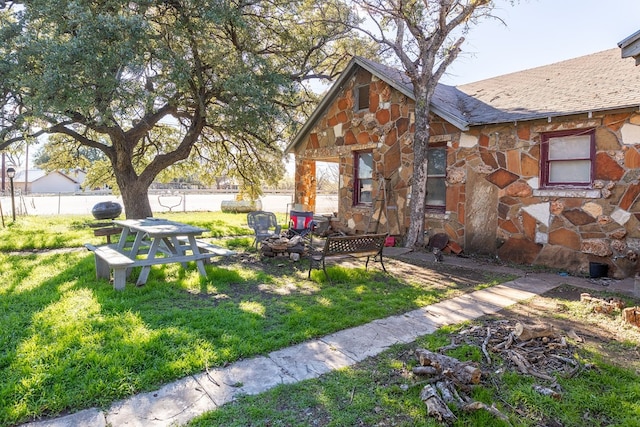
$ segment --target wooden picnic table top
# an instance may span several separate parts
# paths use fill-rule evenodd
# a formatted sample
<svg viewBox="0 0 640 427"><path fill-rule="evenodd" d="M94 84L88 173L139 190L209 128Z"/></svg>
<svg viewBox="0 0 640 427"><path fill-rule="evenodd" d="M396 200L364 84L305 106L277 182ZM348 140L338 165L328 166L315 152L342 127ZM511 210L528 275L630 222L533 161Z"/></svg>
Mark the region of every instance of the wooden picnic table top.
<svg viewBox="0 0 640 427"><path fill-rule="evenodd" d="M114 223L122 227L125 227L131 230L145 232L151 237L190 236L200 235L207 230L201 228L186 224L176 222L164 219L154 218L147 218L145 219L136 219L114 220Z"/></svg>

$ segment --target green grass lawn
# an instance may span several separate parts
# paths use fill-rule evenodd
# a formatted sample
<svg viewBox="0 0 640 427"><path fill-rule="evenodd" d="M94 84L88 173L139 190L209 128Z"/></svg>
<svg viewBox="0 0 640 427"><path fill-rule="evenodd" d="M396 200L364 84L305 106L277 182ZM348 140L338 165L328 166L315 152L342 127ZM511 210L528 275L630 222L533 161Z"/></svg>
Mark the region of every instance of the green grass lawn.
<svg viewBox="0 0 640 427"><path fill-rule="evenodd" d="M306 262L280 264L278 260L259 262L246 221L246 215L214 213L162 214L161 216L209 229L204 237L237 250L240 255L206 267L207 277L200 276L193 263L184 270L178 263L154 267L145 287L136 287L130 283L119 293L105 280L96 280L93 254L81 248L84 242L105 243L105 237L94 237L89 225L91 217L22 217L0 231L0 346L0 425L8 425L94 406L107 407L114 401L142 391L153 390L166 383L210 367L218 367L240 359L262 354L316 337L438 301L470 286L468 282L443 281L441 286L397 279L373 269L332 267L333 283L326 283L322 271L315 271L308 281ZM486 283L473 283L471 289L497 283L505 278L488 275Z"/></svg>
<svg viewBox="0 0 640 427"><path fill-rule="evenodd" d="M308 281L306 261L292 263L274 259L259 260L243 214L203 213L162 214L167 218L209 229L203 237L238 251L238 256L206 266L207 278L200 276L193 263L184 270L178 263L154 267L145 286L137 287L128 282L125 291L116 292L106 280L96 280L93 254L81 248L84 243L104 244L105 237L95 237L88 226L92 217L21 217L0 231L0 425L5 426L96 406L107 408L115 401L143 391L150 391L184 376L268 352L377 319L415 309L464 292L500 283L510 278L488 273L483 277L460 272L436 271L431 282L409 272L403 276L384 274L378 269L331 267L332 284L325 281L322 271L315 271ZM398 375L412 346L399 346L365 363L298 384L282 386L261 395L243 398L193 422L196 426L297 425L435 425L417 396L421 387L400 388L406 381ZM561 384L571 392L566 402L547 401L527 392L529 379L519 375L507 378L509 390L496 386L493 390L477 392L486 399L497 398L541 415L539 419L548 420L561 413L567 421L564 425L580 425L580 412L567 409L584 399L592 412L602 410L602 425L634 425L639 416L637 374L610 366L593 354L599 368L584 379ZM487 413L461 414L457 426L498 425ZM437 349L433 341L447 342L436 334L414 344ZM611 398L620 396L615 406Z"/></svg>

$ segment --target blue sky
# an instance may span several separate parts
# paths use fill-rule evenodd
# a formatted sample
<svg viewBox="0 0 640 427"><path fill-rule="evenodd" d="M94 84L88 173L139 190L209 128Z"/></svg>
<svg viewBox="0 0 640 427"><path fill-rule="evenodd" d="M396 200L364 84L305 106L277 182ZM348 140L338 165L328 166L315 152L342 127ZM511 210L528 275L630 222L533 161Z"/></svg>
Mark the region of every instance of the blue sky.
<svg viewBox="0 0 640 427"><path fill-rule="evenodd" d="M463 46L463 52L449 68L440 81L445 84L458 85L573 58L617 47L617 43L640 29L640 0L520 0L512 7L507 0L497 0L498 6L494 13L505 21L506 26L495 20L485 20L471 30Z"/></svg>

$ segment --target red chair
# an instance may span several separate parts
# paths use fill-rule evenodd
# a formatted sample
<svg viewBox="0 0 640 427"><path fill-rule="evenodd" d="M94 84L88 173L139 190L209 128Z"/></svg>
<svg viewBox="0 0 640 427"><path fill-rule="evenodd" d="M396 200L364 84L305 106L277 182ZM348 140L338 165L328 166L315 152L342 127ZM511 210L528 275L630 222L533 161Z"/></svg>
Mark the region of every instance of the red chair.
<svg viewBox="0 0 640 427"><path fill-rule="evenodd" d="M290 213L290 217L288 234L289 238L298 235L303 236L301 237L311 236L314 228L316 224L313 220L313 212L300 211L296 211L292 210Z"/></svg>

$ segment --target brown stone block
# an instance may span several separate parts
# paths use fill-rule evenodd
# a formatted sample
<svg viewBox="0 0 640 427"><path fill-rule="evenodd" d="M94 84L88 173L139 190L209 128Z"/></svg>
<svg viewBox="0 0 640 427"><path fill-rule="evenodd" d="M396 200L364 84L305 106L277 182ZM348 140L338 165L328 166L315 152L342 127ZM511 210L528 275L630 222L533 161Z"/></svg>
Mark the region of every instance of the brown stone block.
<svg viewBox="0 0 640 427"><path fill-rule="evenodd" d="M605 233L593 231L594 232L581 232L580 235L582 239L603 239L607 237Z"/></svg>
<svg viewBox="0 0 640 427"><path fill-rule="evenodd" d="M603 120L603 124L613 131L618 131L629 117L630 117L630 113L622 113L618 114L606 114Z"/></svg>
<svg viewBox="0 0 640 427"><path fill-rule="evenodd" d="M369 107L369 111L373 113L374 113L378 110L379 106L379 97L378 93L370 93Z"/></svg>
<svg viewBox="0 0 640 427"><path fill-rule="evenodd" d="M389 109L381 109L376 112L376 119L380 125L383 125L390 121L390 113Z"/></svg>
<svg viewBox="0 0 640 427"><path fill-rule="evenodd" d="M506 155L502 152L498 151L497 153L496 151L496 159L498 163L498 166L502 168L506 168L507 166Z"/></svg>
<svg viewBox="0 0 640 427"><path fill-rule="evenodd" d="M465 215L466 211L464 202L462 202L458 204L457 215L458 213L458 219L462 226L463 225L464 226L466 218Z"/></svg>
<svg viewBox="0 0 640 427"><path fill-rule="evenodd" d="M349 100L350 99L344 98L346 97L342 97L337 100L337 106L339 110L346 110L351 109L352 106Z"/></svg>
<svg viewBox="0 0 640 427"><path fill-rule="evenodd" d="M334 114L333 116L330 116L327 120L327 125L328 127L332 127L338 124L339 123L337 118Z"/></svg>
<svg viewBox="0 0 640 427"><path fill-rule="evenodd" d="M507 151L507 169L511 172L520 175L521 173L521 154L519 150L512 149Z"/></svg>
<svg viewBox="0 0 640 427"><path fill-rule="evenodd" d="M518 233L521 231L518 227L513 221L500 219L499 222L499 227L503 230L507 232L513 234Z"/></svg>
<svg viewBox="0 0 640 427"><path fill-rule="evenodd" d="M390 114L390 119L391 121L395 121L399 119L401 116L400 111L400 107L397 103L393 103L392 105L391 103Z"/></svg>
<svg viewBox="0 0 640 427"><path fill-rule="evenodd" d="M622 209L627 210L632 206L637 199L640 192L640 182L635 184L630 184L627 188L622 198L619 203L619 207Z"/></svg>
<svg viewBox="0 0 640 427"><path fill-rule="evenodd" d="M531 130L529 125L519 125L517 129L517 137L522 140L528 141L530 139L531 135Z"/></svg>
<svg viewBox="0 0 640 427"><path fill-rule="evenodd" d="M577 226L582 226L588 224L595 223L596 219L589 214L580 209L572 209L570 210L565 210L563 213L564 217L568 219L571 223Z"/></svg>
<svg viewBox="0 0 640 427"><path fill-rule="evenodd" d="M526 238L533 241L535 239L536 231L536 220L530 215L523 211L521 215L522 219L523 233Z"/></svg>
<svg viewBox="0 0 640 427"><path fill-rule="evenodd" d="M612 255L612 251L608 242L604 239L588 239L582 241L581 248L582 253L590 254L602 257L607 257Z"/></svg>
<svg viewBox="0 0 640 427"><path fill-rule="evenodd" d="M605 152L600 152L596 154L595 169L595 179L607 180L612 181L617 181L621 179L625 172L623 168L613 159Z"/></svg>
<svg viewBox="0 0 640 427"><path fill-rule="evenodd" d="M575 232L571 230L565 228L561 228L553 231L549 233L549 243L554 245L558 245L567 247L576 251L580 250L580 246L581 242L580 236Z"/></svg>
<svg viewBox="0 0 640 427"><path fill-rule="evenodd" d="M409 119L407 118L401 118L396 121L396 127L398 135L402 135L405 133L409 130Z"/></svg>
<svg viewBox="0 0 640 427"><path fill-rule="evenodd" d="M399 169L401 164L400 159L400 148L398 144L395 144L386 152L382 161L384 168L384 177L390 177L393 173Z"/></svg>
<svg viewBox="0 0 640 427"><path fill-rule="evenodd" d="M347 145L353 145L357 143L357 140L354 134L351 130L347 130L345 133L344 138L344 144Z"/></svg>
<svg viewBox="0 0 640 427"><path fill-rule="evenodd" d="M510 238L498 249L498 256L503 260L513 262L519 264L532 264L536 259L542 248L543 247L529 240L521 238Z"/></svg>
<svg viewBox="0 0 640 427"><path fill-rule="evenodd" d="M558 229L565 227L567 225L565 220L564 217L558 216L553 216L551 222L549 225L548 230L549 232Z"/></svg>
<svg viewBox="0 0 640 427"><path fill-rule="evenodd" d="M526 183L522 181L517 181L507 187L505 193L508 196L519 198L530 197L533 191L531 187Z"/></svg>
<svg viewBox="0 0 640 427"><path fill-rule="evenodd" d="M513 173L501 168L492 173L486 177L487 180L498 187L498 188L503 189L517 180L519 177Z"/></svg>
<svg viewBox="0 0 640 427"><path fill-rule="evenodd" d="M455 210L455 206L459 203L459 199L460 187L457 185L453 185L446 188L446 206L451 208L446 210Z"/></svg>
<svg viewBox="0 0 640 427"><path fill-rule="evenodd" d="M498 218L505 220L509 217L510 211L510 206L502 202L498 204Z"/></svg>
<svg viewBox="0 0 640 427"><path fill-rule="evenodd" d="M385 136L385 142L384 140L385 145L390 146L397 145L398 140L398 136L397 129L393 127Z"/></svg>
<svg viewBox="0 0 640 427"><path fill-rule="evenodd" d="M586 255L563 246L550 245L546 245L539 254L535 262L536 265L541 265L552 268L560 269L576 275L583 275L588 265L588 256Z"/></svg>
<svg viewBox="0 0 640 427"><path fill-rule="evenodd" d="M349 120L348 114L344 111L340 111L336 116L338 123L342 123L343 124L347 123Z"/></svg>
<svg viewBox="0 0 640 427"><path fill-rule="evenodd" d="M357 136L357 142L360 144L367 144L371 142L371 135L367 132L360 132Z"/></svg>
<svg viewBox="0 0 640 427"><path fill-rule="evenodd" d="M528 155L523 153L521 156L521 173L523 177L537 177L539 174L539 163L538 159L533 158Z"/></svg>
<svg viewBox="0 0 640 427"><path fill-rule="evenodd" d="M319 148L318 136L317 133L311 133L309 137L309 143L308 148L315 149Z"/></svg>
<svg viewBox="0 0 640 427"><path fill-rule="evenodd" d="M637 149L636 147L630 147L625 153L625 166L630 169L633 169L640 168L640 154Z"/></svg>
<svg viewBox="0 0 640 427"><path fill-rule="evenodd" d="M596 150L599 151L620 150L621 146L616 135L608 128L604 127L596 129L595 136L596 146Z"/></svg>
<svg viewBox="0 0 640 427"><path fill-rule="evenodd" d="M498 169L498 164L493 154L493 153L488 150L481 148L480 149L480 156L485 165L489 166L494 169Z"/></svg>
<svg viewBox="0 0 640 427"><path fill-rule="evenodd" d="M489 136L485 134L481 134L479 138L479 146L485 148L489 146L489 140L490 142Z"/></svg>

